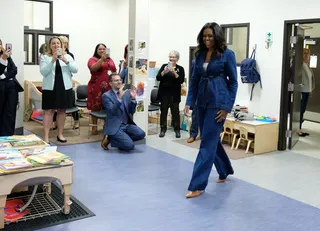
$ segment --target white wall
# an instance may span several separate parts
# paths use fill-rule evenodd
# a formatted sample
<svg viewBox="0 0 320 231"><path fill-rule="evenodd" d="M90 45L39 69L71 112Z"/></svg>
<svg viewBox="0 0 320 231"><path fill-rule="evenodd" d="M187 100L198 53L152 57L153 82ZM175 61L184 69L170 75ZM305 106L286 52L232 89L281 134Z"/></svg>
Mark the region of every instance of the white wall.
<svg viewBox="0 0 320 231"><path fill-rule="evenodd" d="M24 61L23 42L24 38L23 34L24 6L23 0L16 0L12 1L4 0L0 0L0 5L2 10L1 17L7 23L1 23L1 33L0 38L5 46L6 43L12 43L12 58L16 65L18 69L17 79L23 87L24 73L23 63ZM24 100L23 93L20 93L19 96L20 104L20 108L17 113L16 122L16 128L20 128L23 127L23 120Z"/></svg>
<svg viewBox="0 0 320 231"><path fill-rule="evenodd" d="M90 80L90 73L87 67L88 59L92 57L96 45L101 42L111 49L111 56L117 67L120 59L123 59L123 49L128 37L122 38L122 37L127 36L118 27L118 21L120 17L116 12L117 7L116 0L96 0L92 1L86 0L53 0L54 12L53 32L55 33L70 34L70 51L74 54L79 70L79 72L73 77L84 85ZM39 66L35 66L25 65L25 79L32 80L42 80L42 77L39 71ZM121 8L120 12L127 12ZM121 48L121 52L117 52L115 51ZM125 44L120 44L120 42Z"/></svg>
<svg viewBox="0 0 320 231"><path fill-rule="evenodd" d="M282 60L283 34L284 21L292 19L319 18L319 13L320 1L316 0L296 1L292 5L292 1L286 0L279 1L277 0L264 1L260 0L245 0L241 1L235 0L226 1L208 0L195 1L191 0L151 0L151 14L150 59L157 60L158 65L168 61L168 54L169 50L174 49L178 50L181 56L179 63L188 71L189 46L197 45L196 38L200 30L205 23L215 21L220 24L246 23L250 22L250 52L255 43L258 45L257 54L257 60L261 72L263 87L263 91L258 84L254 92L252 103L249 101L250 87L241 83L239 78L239 88L236 102L240 104L249 106L250 111L259 114L279 117ZM266 51L264 41L267 30L273 32L273 37L274 41L270 49Z"/></svg>
<svg viewBox="0 0 320 231"><path fill-rule="evenodd" d="M313 28L307 29L305 31L305 36L310 36L312 38L319 38L320 36L320 23L316 23L312 24L304 24L310 26Z"/></svg>
<svg viewBox="0 0 320 231"><path fill-rule="evenodd" d="M113 49L112 54L116 55L117 59L116 60L118 64L120 62L119 61L124 59L123 54L124 56L124 49L127 44L128 44L129 26L129 0L116 0L115 9L116 19L114 20L113 21L115 28L113 35L115 42Z"/></svg>
<svg viewBox="0 0 320 231"><path fill-rule="evenodd" d="M250 23L250 52L254 44L258 44L257 59L262 78L263 90L258 84L255 89L252 103L249 99L251 86L242 84L239 77L239 88L236 103L249 106L249 110L257 114L279 117L282 62L283 32L283 25L285 20L312 18L318 18L320 4L319 0L307 0L303 2L295 2L295 4L288 0L279 1L243 0L245 1L232 0L228 1L206 0L197 1L189 0L151 0L150 19L150 47L149 60L156 60L158 66L168 61L168 52L173 49L180 51L180 58L179 62L185 69L188 77L189 47L197 44L196 38L201 28L206 22L215 21L220 24ZM54 32L70 34L70 49L75 55L79 68L79 73L74 77L85 84L90 76L87 67L87 61L92 55L95 45L99 42L104 42L111 48L112 56L116 64L123 58L123 48L127 44L128 26L128 0L97 0L93 1L85 0L54 0ZM41 79L38 66L25 66L25 79ZM269 50L265 49L265 34L268 30L272 32L274 41ZM249 11L249 6L253 9Z"/></svg>

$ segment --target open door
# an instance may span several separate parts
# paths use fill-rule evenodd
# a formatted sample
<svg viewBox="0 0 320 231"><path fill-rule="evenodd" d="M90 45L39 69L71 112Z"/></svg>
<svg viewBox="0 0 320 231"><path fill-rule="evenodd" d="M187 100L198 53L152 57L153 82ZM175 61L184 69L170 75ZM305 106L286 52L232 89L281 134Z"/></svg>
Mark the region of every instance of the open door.
<svg viewBox="0 0 320 231"><path fill-rule="evenodd" d="M288 90L290 95L289 100L290 109L289 110L289 125L288 136L289 140L288 144L288 148L292 149L299 139L297 132L300 126L300 117L301 97L302 75L303 54L304 44L304 30L300 28L299 24L295 24L293 27L293 35L290 39L291 46L290 63L291 75L291 79L288 86Z"/></svg>

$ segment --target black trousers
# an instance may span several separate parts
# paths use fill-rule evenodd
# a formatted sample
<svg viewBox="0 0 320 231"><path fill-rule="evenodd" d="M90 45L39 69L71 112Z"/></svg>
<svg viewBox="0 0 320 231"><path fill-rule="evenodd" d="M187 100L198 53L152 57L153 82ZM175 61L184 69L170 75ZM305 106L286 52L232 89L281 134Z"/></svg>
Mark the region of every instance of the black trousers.
<svg viewBox="0 0 320 231"><path fill-rule="evenodd" d="M18 91L16 83L12 80L0 80L0 136L10 136L14 135L15 127L16 116L18 100Z"/></svg>
<svg viewBox="0 0 320 231"><path fill-rule="evenodd" d="M302 128L302 124L304 121L304 114L306 110L310 93L306 92L302 92L301 95L301 100L300 115L300 129Z"/></svg>
<svg viewBox="0 0 320 231"><path fill-rule="evenodd" d="M167 129L167 118L169 106L172 116L172 125L175 131L180 131L180 119L179 106L179 102L174 102L172 96L162 96L161 99L161 104L160 108L161 112L160 119L160 124L161 130L166 131Z"/></svg>

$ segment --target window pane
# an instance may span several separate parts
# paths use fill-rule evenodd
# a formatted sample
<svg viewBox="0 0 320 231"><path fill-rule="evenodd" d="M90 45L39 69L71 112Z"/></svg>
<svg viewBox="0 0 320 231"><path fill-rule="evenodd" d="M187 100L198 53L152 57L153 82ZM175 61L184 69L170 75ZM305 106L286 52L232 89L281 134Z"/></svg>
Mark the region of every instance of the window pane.
<svg viewBox="0 0 320 231"><path fill-rule="evenodd" d="M31 1L24 1L24 20L25 28L29 29L44 30L50 30L50 3Z"/></svg>
<svg viewBox="0 0 320 231"><path fill-rule="evenodd" d="M32 50L33 52L33 35L31 34L25 34L24 37L24 48L25 58L25 62L29 63L34 62L33 54Z"/></svg>
<svg viewBox="0 0 320 231"><path fill-rule="evenodd" d="M229 50L230 49L234 51L236 56L236 61L237 63L241 63L246 57L247 59L247 49L248 43L247 45L248 28L246 27L234 27L230 28L225 28L225 32L226 40Z"/></svg>

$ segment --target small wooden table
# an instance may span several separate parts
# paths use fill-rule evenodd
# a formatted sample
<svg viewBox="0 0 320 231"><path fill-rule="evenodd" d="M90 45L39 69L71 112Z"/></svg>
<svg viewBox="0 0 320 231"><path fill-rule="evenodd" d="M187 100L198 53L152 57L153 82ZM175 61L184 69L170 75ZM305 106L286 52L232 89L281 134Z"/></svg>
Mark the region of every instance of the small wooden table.
<svg viewBox="0 0 320 231"><path fill-rule="evenodd" d="M64 192L64 213L69 215L70 211L70 204L71 188L73 181L73 162L69 160L65 160L63 165L50 165L42 167L36 167L18 170L17 171L8 173L0 172L0 229L4 229L4 210L7 198L15 187L22 187L35 185L49 183L59 180L63 188Z"/></svg>
<svg viewBox="0 0 320 231"><path fill-rule="evenodd" d="M228 117L227 120L232 121L234 124L234 129L238 131L240 127L242 127L246 128L248 132L254 134L254 154L259 154L266 153L278 150L278 135L279 123L277 122L266 122L254 120L250 121L237 121L232 117Z"/></svg>

